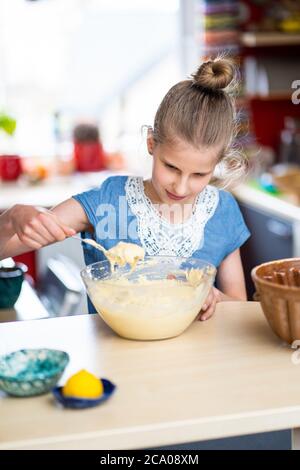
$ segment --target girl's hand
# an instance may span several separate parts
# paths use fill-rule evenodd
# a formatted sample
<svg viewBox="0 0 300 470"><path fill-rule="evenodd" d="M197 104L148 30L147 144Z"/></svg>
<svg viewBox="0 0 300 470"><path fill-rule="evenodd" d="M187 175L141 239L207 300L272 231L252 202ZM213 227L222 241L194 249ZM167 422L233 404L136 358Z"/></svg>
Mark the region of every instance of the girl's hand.
<svg viewBox="0 0 300 470"><path fill-rule="evenodd" d="M212 287L198 316L197 319L203 321L208 319L214 314L216 306L216 303L221 301L221 292L217 289L214 287Z"/></svg>
<svg viewBox="0 0 300 470"><path fill-rule="evenodd" d="M11 209L10 220L14 233L16 233L21 242L30 248L35 250L55 242L64 240L66 238L75 234L75 230L67 226L52 212L43 208L26 205L16 205Z"/></svg>

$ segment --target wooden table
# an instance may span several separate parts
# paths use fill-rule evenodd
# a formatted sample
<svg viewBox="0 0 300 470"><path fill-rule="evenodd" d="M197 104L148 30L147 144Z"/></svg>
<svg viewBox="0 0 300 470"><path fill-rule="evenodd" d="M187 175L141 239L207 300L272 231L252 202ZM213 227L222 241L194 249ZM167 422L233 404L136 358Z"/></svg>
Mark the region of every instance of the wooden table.
<svg viewBox="0 0 300 470"><path fill-rule="evenodd" d="M51 394L24 399L2 396L0 400L0 449L132 449L162 446L173 444L300 427L300 366L295 364L296 352L277 338L268 326L257 302L225 302L218 304L215 316L207 322L194 322L187 331L175 339L147 342L126 340L118 337L107 327L97 315L88 315L0 324L0 354L25 347L47 347L63 349L71 355L71 361L62 378L62 384L72 373L84 367L97 375L111 379L118 387L112 398L98 407L85 410L66 410L57 405ZM297 429L294 433L294 448L300 443Z"/></svg>

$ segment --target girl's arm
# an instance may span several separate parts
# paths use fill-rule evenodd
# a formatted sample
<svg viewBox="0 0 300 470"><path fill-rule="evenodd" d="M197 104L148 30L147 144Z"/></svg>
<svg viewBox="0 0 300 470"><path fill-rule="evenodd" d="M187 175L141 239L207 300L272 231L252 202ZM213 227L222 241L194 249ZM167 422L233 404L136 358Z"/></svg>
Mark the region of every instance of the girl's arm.
<svg viewBox="0 0 300 470"><path fill-rule="evenodd" d="M74 199L70 198L50 210L28 205L17 205L3 213L0 217L0 259L20 254L37 249L62 240L71 236L78 232L92 229L90 225L85 212L80 204Z"/></svg>
<svg viewBox="0 0 300 470"><path fill-rule="evenodd" d="M218 283L220 287L221 295L221 300L247 300L247 296L245 284L245 280L241 258L240 253L240 249L236 249L236 250L227 256L222 262L218 269Z"/></svg>
<svg viewBox="0 0 300 470"><path fill-rule="evenodd" d="M198 317L199 320L206 320L212 316L215 310L217 302L224 301L240 300L245 301L247 300L244 275L239 248L226 257L222 262L218 269L218 274L217 274L220 290L213 287L210 292L202 308Z"/></svg>

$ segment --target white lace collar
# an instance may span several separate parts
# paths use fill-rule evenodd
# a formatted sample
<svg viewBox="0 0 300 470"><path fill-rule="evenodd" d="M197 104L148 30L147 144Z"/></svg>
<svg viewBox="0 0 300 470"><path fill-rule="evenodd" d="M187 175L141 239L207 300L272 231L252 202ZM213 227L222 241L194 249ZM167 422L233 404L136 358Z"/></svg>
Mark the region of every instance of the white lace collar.
<svg viewBox="0 0 300 470"><path fill-rule="evenodd" d="M197 197L194 203L192 214L186 221L180 224L172 224L162 217L151 201L145 194L144 190L143 177L129 176L125 185L125 189L126 199L130 209L137 219L137 228L141 243L144 248L147 255L153 256L157 255L168 256L191 257L194 252L202 247L204 242L204 229L206 224L214 213L217 207L219 199L219 194L218 189L208 184L204 189Z"/></svg>

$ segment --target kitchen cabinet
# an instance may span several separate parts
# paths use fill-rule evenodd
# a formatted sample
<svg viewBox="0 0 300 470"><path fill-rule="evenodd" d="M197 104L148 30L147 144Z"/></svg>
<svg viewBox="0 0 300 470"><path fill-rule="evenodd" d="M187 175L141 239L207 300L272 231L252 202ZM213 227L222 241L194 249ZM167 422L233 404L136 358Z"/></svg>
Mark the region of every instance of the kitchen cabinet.
<svg viewBox="0 0 300 470"><path fill-rule="evenodd" d="M274 9L269 2L251 2L250 0L225 2L211 2L207 0L181 0L182 15L182 67L184 75L189 75L201 61L223 54L233 58L239 67L241 81L236 91L237 95L236 105L239 117L239 129L237 141L245 149L254 145L271 147L275 153L279 154L280 134L284 126L286 116L300 119L300 106L293 104L292 97L295 92L293 82L300 79L300 33L296 31L287 33L280 30L280 26L274 17ZM271 25L269 9L272 10L273 19ZM281 10L279 2L277 9ZM278 156L275 161L280 161Z"/></svg>
<svg viewBox="0 0 300 470"><path fill-rule="evenodd" d="M300 46L300 33L293 33L289 34L281 32L273 31L275 32L264 32L258 31L254 32L248 31L241 33L240 38L241 45L245 47L266 47L295 46L293 45Z"/></svg>
<svg viewBox="0 0 300 470"><path fill-rule="evenodd" d="M251 237L247 241L241 248L241 253L246 280L247 292L250 301L255 290L251 277L251 269L255 266L264 262L283 258L300 257L300 208L288 201L274 196L255 188L247 184L241 184L233 190L233 194L238 202L246 223L251 233Z"/></svg>
<svg viewBox="0 0 300 470"><path fill-rule="evenodd" d="M255 291L255 288L251 278L251 272L252 268L262 263L278 259L289 258L293 258L293 224L285 219L272 215L266 211L252 207L244 203L240 203L240 208L246 223L251 233L251 237L247 241L241 248L241 253L245 276L248 299L252 299Z"/></svg>
<svg viewBox="0 0 300 470"><path fill-rule="evenodd" d="M260 145L271 147L275 153L275 161L279 162L280 133L284 129L286 117L300 118L300 107L294 104L292 98L296 87L292 85L300 76L300 63L298 59L300 51L300 35L275 32L244 32L240 34L240 57L243 75L243 93L249 109L250 127L255 136L256 142Z"/></svg>
<svg viewBox="0 0 300 470"><path fill-rule="evenodd" d="M216 313L208 322L195 321L180 337L162 341L131 341L119 337L96 315L84 315L23 322L0 324L0 337L6 340L0 342L0 354L25 347L46 347L65 350L70 356L70 361L60 382L64 384L68 377L81 368L86 368L100 377L106 377L116 384L117 388L111 399L99 406L87 411L67 410L57 405L50 394L22 399L0 396L1 408L0 432L1 438L0 449L12 450L21 449L137 449L193 443L184 448L201 448L199 441L210 441L212 448L219 448L211 440L293 429L295 447L299 446L300 406L299 390L300 386L299 370L291 360L293 351L273 334L265 319L258 302L236 302L218 302ZM286 431L282 431L286 442ZM279 448L285 448L279 443Z"/></svg>

